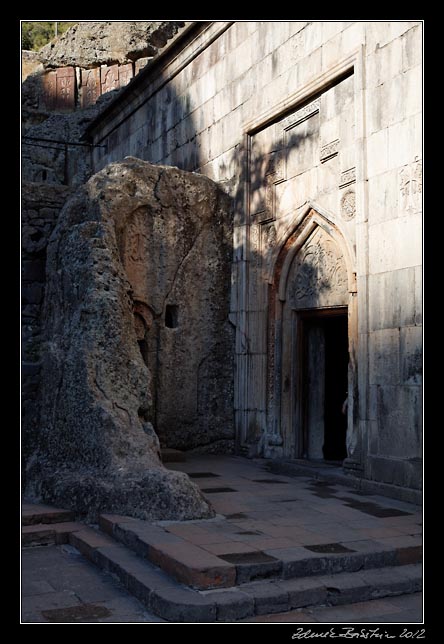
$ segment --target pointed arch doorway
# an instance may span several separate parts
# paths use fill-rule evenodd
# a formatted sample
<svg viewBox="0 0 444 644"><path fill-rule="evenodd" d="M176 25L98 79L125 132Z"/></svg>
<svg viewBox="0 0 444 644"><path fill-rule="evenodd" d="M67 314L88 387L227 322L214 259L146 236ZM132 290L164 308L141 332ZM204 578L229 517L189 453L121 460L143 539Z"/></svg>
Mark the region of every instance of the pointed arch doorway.
<svg viewBox="0 0 444 644"><path fill-rule="evenodd" d="M355 418L357 391L355 350L356 342L356 287L351 254L344 237L336 225L317 210L310 208L302 220L284 235L271 260L272 272L270 276L268 361L269 371L269 418L274 428L272 433L281 437L283 454L286 458L301 458L318 461L342 461L350 455L356 437Z"/></svg>

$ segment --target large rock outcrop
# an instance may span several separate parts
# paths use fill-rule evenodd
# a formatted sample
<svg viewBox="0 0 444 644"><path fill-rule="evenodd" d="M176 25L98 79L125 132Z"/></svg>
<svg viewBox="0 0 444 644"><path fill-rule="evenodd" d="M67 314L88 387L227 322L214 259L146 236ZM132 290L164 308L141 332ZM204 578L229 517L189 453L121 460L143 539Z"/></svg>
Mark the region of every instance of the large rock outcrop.
<svg viewBox="0 0 444 644"><path fill-rule="evenodd" d="M153 428L151 384L143 340L156 314L140 292L136 297L138 267L143 277L144 261L150 251L146 229L164 224L164 235L168 236L172 213L183 212L184 226L192 213L203 229L211 225L223 228L223 220L229 219L229 201L216 184L203 176L128 158L122 162L111 164L94 176L72 196L64 206L48 246L47 281L43 314L44 335L42 362L40 431L36 448L27 466L27 495L95 516L101 511L115 512L153 520L209 517L213 513L196 486L185 474L166 470L160 462L158 438ZM169 247L169 254L177 254L177 262L182 265L190 251L186 244ZM170 277L164 266L159 265L157 279L169 281ZM165 300L162 315L173 315Z"/></svg>
<svg viewBox="0 0 444 644"><path fill-rule="evenodd" d="M122 64L144 57L154 57L178 31L186 23L173 21L153 22L136 21L122 22L79 22L64 33L61 37L45 46L39 51L39 60L48 68L54 68L72 65L84 68L94 67L103 64L117 63Z"/></svg>

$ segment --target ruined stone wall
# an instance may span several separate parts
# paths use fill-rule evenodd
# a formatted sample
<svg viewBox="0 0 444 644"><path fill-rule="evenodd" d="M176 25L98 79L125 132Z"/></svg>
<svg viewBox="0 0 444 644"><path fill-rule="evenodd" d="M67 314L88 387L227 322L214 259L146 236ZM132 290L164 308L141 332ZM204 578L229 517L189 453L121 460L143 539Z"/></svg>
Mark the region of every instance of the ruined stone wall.
<svg viewBox="0 0 444 644"><path fill-rule="evenodd" d="M313 209L338 236L340 247L348 250L350 366L349 385L349 465L362 475L392 485L419 487L421 476L421 236L422 152L421 134L422 28L419 22L262 22L215 23L200 26L181 51L163 57L131 94L130 88L89 130L93 141L107 145L94 151L94 168L131 155L200 172L219 182L235 201L231 318L236 325L236 378L235 390L236 432L241 444L248 444L252 434L266 454L282 455L282 440L273 390L279 389L282 365L275 364L270 345L280 339L267 337L267 328L277 335L279 330L267 317L277 287L276 256Z"/></svg>
<svg viewBox="0 0 444 644"><path fill-rule="evenodd" d="M39 419L38 394L42 361L41 315L44 297L46 278L46 254L48 241L56 224L60 211L71 191L68 187L24 182L22 186L22 210L21 214L22 234L22 253L21 257L22 279L22 343L21 347L22 355L22 454L25 463L35 447Z"/></svg>

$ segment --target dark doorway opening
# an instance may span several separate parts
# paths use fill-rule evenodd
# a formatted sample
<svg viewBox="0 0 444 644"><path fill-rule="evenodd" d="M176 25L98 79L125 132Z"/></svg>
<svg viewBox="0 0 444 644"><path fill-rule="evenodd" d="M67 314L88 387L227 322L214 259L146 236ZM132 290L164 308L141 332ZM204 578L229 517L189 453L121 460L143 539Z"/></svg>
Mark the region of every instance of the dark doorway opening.
<svg viewBox="0 0 444 644"><path fill-rule="evenodd" d="M304 359L303 380L304 411L302 444L304 457L311 460L342 461L347 457L346 446L347 414L343 404L347 400L348 377L348 322L346 309L337 309L333 311L319 311L302 315L303 325Z"/></svg>

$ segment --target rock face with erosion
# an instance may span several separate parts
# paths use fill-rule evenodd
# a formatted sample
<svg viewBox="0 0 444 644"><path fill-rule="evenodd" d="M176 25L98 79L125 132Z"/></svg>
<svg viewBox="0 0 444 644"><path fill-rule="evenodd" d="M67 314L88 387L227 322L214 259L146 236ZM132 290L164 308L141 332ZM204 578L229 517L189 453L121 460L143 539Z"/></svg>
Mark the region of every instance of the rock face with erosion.
<svg viewBox="0 0 444 644"><path fill-rule="evenodd" d="M154 57L185 23L172 21L154 22L133 21L125 22L103 22L81 22L73 26L58 39L42 48L39 53L39 58L46 68L54 68L75 65L85 68L94 67L101 64L118 63L127 63L142 57Z"/></svg>
<svg viewBox="0 0 444 644"><path fill-rule="evenodd" d="M123 162L111 164L94 176L66 202L48 246L46 293L42 319L43 331L40 432L27 468L27 493L30 497L86 513L92 518L102 511L114 512L151 520L204 518L214 514L194 483L183 473L166 470L160 462L158 438L153 427L153 383L147 363L145 335L155 323L157 313L148 300L150 282L143 279L144 261L148 256L150 227L163 225L165 238L169 233L168 226L176 225L179 210L185 225L192 214L203 226L224 229L223 221L230 218L229 200L212 181L202 176L163 166L154 166L134 158L127 158ZM174 287L164 266L158 265L157 281L165 280L167 293ZM162 314L173 327L175 308L168 309L164 299ZM181 253L187 251L179 246L169 248L182 265Z"/></svg>

